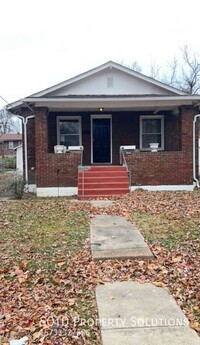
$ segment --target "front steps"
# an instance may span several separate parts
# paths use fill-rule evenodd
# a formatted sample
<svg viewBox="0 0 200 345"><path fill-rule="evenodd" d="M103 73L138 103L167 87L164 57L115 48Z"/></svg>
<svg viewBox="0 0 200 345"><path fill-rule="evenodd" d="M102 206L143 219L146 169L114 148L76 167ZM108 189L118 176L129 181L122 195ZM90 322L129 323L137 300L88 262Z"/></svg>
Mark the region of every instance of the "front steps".
<svg viewBox="0 0 200 345"><path fill-rule="evenodd" d="M79 169L78 178L78 199L98 198L111 196L122 195L129 193L129 182L128 175L126 167L122 166L92 166L90 167L83 167Z"/></svg>

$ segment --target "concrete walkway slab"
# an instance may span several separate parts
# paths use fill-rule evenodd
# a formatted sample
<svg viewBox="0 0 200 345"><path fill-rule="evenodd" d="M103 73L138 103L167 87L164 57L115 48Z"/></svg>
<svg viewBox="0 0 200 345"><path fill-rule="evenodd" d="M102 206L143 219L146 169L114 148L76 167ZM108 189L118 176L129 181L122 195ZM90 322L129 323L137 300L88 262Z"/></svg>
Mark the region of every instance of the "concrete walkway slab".
<svg viewBox="0 0 200 345"><path fill-rule="evenodd" d="M10 200L10 197L0 197L0 202L2 202Z"/></svg>
<svg viewBox="0 0 200 345"><path fill-rule="evenodd" d="M150 250L139 230L135 227L128 221L124 218L119 216L101 215L96 215L91 221L90 233L91 237L91 244L92 256L94 260L103 259L122 258L153 258L153 255Z"/></svg>
<svg viewBox="0 0 200 345"><path fill-rule="evenodd" d="M112 206L114 203L113 201L109 200L91 200L90 202L92 206L101 207L99 208L104 208Z"/></svg>
<svg viewBox="0 0 200 345"><path fill-rule="evenodd" d="M173 298L166 289L157 287L151 283L141 284L137 282L130 281L124 282L107 283L96 288L96 297L99 314L99 320L101 328L102 339L103 345L116 345L120 344L133 345L171 345L173 340L173 345L200 345L200 339L195 331L188 326L188 320L178 306Z"/></svg>
<svg viewBox="0 0 200 345"><path fill-rule="evenodd" d="M155 345L199 345L200 341L198 335L196 335L194 331L188 327L173 327L169 328L158 328L144 329L140 329L130 330L132 329L124 330L116 330L102 331L102 344L105 345Z"/></svg>

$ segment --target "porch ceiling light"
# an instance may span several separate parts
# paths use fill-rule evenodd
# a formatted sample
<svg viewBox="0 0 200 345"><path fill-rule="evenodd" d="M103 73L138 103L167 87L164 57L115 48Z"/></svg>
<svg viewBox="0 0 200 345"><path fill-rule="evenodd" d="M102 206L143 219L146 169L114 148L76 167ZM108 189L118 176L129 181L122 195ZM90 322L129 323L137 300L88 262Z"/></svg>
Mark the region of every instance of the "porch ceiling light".
<svg viewBox="0 0 200 345"><path fill-rule="evenodd" d="M101 106L99 109L99 112L103 112L104 110L103 106L102 108Z"/></svg>

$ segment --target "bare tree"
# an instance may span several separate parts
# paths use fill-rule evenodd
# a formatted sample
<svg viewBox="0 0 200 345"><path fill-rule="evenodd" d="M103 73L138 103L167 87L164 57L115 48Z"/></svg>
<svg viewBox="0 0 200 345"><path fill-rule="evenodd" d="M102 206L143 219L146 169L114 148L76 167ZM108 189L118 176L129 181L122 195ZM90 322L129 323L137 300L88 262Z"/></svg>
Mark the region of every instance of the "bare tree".
<svg viewBox="0 0 200 345"><path fill-rule="evenodd" d="M131 62L131 64L129 68L130 68L137 72L142 73L143 68L142 67L138 62L136 59L132 64Z"/></svg>
<svg viewBox="0 0 200 345"><path fill-rule="evenodd" d="M180 57L175 57L170 61L169 61L167 66L165 67L158 65L155 61L150 63L150 65L146 74L151 77L155 79L159 80L165 83L189 94L196 94L200 93L200 55L195 52L190 48L187 45L180 49L181 53ZM122 61L122 64L136 71L140 72L144 71L141 65L140 66L136 60L131 64L124 64Z"/></svg>
<svg viewBox="0 0 200 345"><path fill-rule="evenodd" d="M10 113L4 108L0 110L0 135L7 133L15 132L16 130L16 121L14 121L13 115Z"/></svg>
<svg viewBox="0 0 200 345"><path fill-rule="evenodd" d="M189 94L198 94L200 91L200 56L190 48L186 44L181 50L181 54L180 58L174 57L174 59L168 63L167 69L160 79L160 80Z"/></svg>
<svg viewBox="0 0 200 345"><path fill-rule="evenodd" d="M119 64L123 65L124 66L137 72L142 73L143 68L142 67L138 62L139 61L135 60L131 63L127 63L123 61L125 60L121 60L120 62L119 60Z"/></svg>
<svg viewBox="0 0 200 345"><path fill-rule="evenodd" d="M149 67L150 71L148 74L148 76L149 76L155 79L159 80L160 78L161 66L159 65L154 61L152 63L151 61L150 68Z"/></svg>

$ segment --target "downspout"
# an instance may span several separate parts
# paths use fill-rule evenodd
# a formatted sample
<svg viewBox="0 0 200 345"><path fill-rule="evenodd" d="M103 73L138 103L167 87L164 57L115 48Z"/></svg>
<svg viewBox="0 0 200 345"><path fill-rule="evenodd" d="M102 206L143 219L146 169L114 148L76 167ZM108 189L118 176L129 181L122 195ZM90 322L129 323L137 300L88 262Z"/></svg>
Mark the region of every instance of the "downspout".
<svg viewBox="0 0 200 345"><path fill-rule="evenodd" d="M28 158L27 141L27 126L28 120L35 117L35 115L34 111L29 105L22 101L27 108L29 108L33 114L26 117L24 117L20 115L14 115L17 117L22 120L24 131L24 154L25 172L25 192L28 192Z"/></svg>
<svg viewBox="0 0 200 345"><path fill-rule="evenodd" d="M24 129L24 144L25 166L25 192L28 192L28 162L27 145L27 126L28 120L35 117L35 113L33 109L26 103L22 100L22 103L31 111L33 115L32 115L25 117L24 117L20 115L16 114L13 112L15 116L22 120L23 125ZM1 96L0 96L8 105L9 106L14 109L14 107L9 103Z"/></svg>
<svg viewBox="0 0 200 345"><path fill-rule="evenodd" d="M28 161L27 144L27 126L28 120L35 117L35 115L32 115L25 117L18 115L14 115L17 117L22 120L24 131L24 155L25 171L25 192L28 192Z"/></svg>
<svg viewBox="0 0 200 345"><path fill-rule="evenodd" d="M200 188L200 184L198 178L197 180L196 171L196 157L195 159L196 155L196 122L199 117L200 119L200 114L198 114L194 116L193 125L193 180L195 181L197 189L198 188Z"/></svg>

